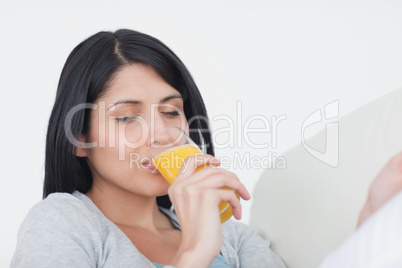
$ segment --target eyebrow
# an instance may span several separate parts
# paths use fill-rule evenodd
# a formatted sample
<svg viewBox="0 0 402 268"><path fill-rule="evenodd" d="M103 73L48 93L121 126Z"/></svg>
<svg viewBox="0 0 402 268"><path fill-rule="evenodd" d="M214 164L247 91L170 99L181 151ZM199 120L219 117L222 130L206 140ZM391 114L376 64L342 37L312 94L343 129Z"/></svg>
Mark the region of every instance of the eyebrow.
<svg viewBox="0 0 402 268"><path fill-rule="evenodd" d="M182 99L182 96L178 94L174 94L170 95L166 97L165 97L160 101L161 103L166 102L172 99L178 98Z"/></svg>
<svg viewBox="0 0 402 268"><path fill-rule="evenodd" d="M138 105L139 104L143 104L143 102L138 100L120 100L115 103L111 104L107 110L111 109L110 108L119 104L134 104ZM160 100L160 103L163 103L168 101L172 99L178 98L182 99L182 96L179 94L171 94L173 95L169 95Z"/></svg>

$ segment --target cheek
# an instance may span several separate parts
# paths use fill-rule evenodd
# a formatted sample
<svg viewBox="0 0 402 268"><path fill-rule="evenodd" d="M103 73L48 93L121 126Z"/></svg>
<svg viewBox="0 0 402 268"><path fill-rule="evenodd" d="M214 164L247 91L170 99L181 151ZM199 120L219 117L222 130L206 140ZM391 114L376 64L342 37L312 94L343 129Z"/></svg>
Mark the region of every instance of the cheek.
<svg viewBox="0 0 402 268"><path fill-rule="evenodd" d="M146 144L147 140L147 133L146 124L141 122L123 123L118 123L113 117L108 120L103 122L93 124L91 131L90 137L91 141L97 142L99 147L120 148L124 146L135 149L135 148L139 148Z"/></svg>
<svg viewBox="0 0 402 268"><path fill-rule="evenodd" d="M141 124L133 123L124 124L116 123L115 119L110 119L103 122L100 119L99 122L93 122L89 137L90 142L96 142L96 146L91 150L92 158L96 161L102 159L113 162L118 160L120 162L129 161L131 153L140 153L146 145L147 139L147 132Z"/></svg>
<svg viewBox="0 0 402 268"><path fill-rule="evenodd" d="M97 146L89 150L88 151L88 159L95 172L105 177L111 177L116 176L123 178L131 175L133 171L137 172L142 169L141 164L142 161L146 155L147 148L145 145L146 141L143 137L147 135L140 124L118 123L113 117L106 120L93 120L89 136L90 142L96 142Z"/></svg>
<svg viewBox="0 0 402 268"><path fill-rule="evenodd" d="M121 123L110 122L107 135L109 149L115 149L108 152L115 154L113 156L121 162L125 162L125 165L131 170L135 170L139 169L139 166L144 157L148 156L147 149L148 149L147 145L149 133L148 132L148 126L140 121L137 122Z"/></svg>
<svg viewBox="0 0 402 268"><path fill-rule="evenodd" d="M189 129L188 122L185 117L186 116L181 116L177 118L174 121L174 126L177 126L184 130L188 135Z"/></svg>
<svg viewBox="0 0 402 268"><path fill-rule="evenodd" d="M147 143L149 139L149 133L147 124L140 122L131 122L127 124L117 124L117 129L111 132L114 137L110 136L117 144L118 148L127 152L131 152L135 151L136 152L142 149L147 146ZM120 151L120 155L122 154Z"/></svg>
<svg viewBox="0 0 402 268"><path fill-rule="evenodd" d="M107 178L108 177L112 178L114 177L123 179L134 174L131 172L138 172L142 168L141 164L144 159L142 150L134 150L124 147L125 148L113 147L97 147L92 149L91 149L88 155L88 159L91 165L96 172L103 177Z"/></svg>

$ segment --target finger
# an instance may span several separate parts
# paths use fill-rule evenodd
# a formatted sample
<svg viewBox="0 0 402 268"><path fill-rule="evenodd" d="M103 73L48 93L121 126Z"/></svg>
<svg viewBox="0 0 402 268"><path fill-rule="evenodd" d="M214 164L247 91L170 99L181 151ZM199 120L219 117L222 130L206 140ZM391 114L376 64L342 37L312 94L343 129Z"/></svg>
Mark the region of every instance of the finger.
<svg viewBox="0 0 402 268"><path fill-rule="evenodd" d="M217 190L217 192L216 192L219 197L220 202L228 202L232 208L233 214L233 215L237 220L241 220L242 208L240 201L237 196L233 191L223 190Z"/></svg>
<svg viewBox="0 0 402 268"><path fill-rule="evenodd" d="M248 200L250 199L250 195L245 186L241 183L239 179L235 174L231 172L226 170L213 168L209 167L206 167L194 174L191 181L188 181L188 187L214 188L218 189L219 188L226 187L232 190L236 190L242 199Z"/></svg>
<svg viewBox="0 0 402 268"><path fill-rule="evenodd" d="M180 175L181 174L182 176L177 176L180 177L186 177L190 176L195 172L197 168L207 165L218 166L220 165L220 161L216 158L211 155L205 154L201 155L199 155L187 157L184 161L180 169L179 174ZM176 180L178 179L177 177Z"/></svg>

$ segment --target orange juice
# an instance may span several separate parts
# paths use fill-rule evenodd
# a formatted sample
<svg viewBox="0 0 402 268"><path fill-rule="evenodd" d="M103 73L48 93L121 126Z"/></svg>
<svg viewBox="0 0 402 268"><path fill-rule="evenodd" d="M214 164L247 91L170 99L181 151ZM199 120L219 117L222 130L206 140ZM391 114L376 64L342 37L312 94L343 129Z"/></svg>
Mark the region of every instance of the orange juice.
<svg viewBox="0 0 402 268"><path fill-rule="evenodd" d="M186 144L184 145L178 146L161 153L153 158L152 161L154 165L167 181L171 184L175 179L179 172L184 161L186 157L203 154L199 148L196 145ZM233 215L232 208L228 202L220 202L219 207L221 220L221 224L222 223L229 219ZM197 170L202 169L205 165L197 168ZM231 190L225 187L224 188Z"/></svg>

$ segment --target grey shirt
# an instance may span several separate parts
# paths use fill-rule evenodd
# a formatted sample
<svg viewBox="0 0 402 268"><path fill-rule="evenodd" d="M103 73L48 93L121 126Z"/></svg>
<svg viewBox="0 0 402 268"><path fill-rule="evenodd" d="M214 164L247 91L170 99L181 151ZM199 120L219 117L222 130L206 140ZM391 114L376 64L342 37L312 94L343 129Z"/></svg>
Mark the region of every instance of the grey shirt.
<svg viewBox="0 0 402 268"><path fill-rule="evenodd" d="M62 193L54 193L34 206L29 212L19 229L16 249L10 267L91 267L117 268L122 267L144 267L155 268L151 261L138 251L129 239L114 223L107 219L87 196L75 190L74 194ZM270 243L259 236L255 230L244 224L230 220L222 224L223 241L221 253L231 267L254 267L281 268L285 267L282 261L270 248ZM177 221L176 215L172 212L164 211L168 216Z"/></svg>

